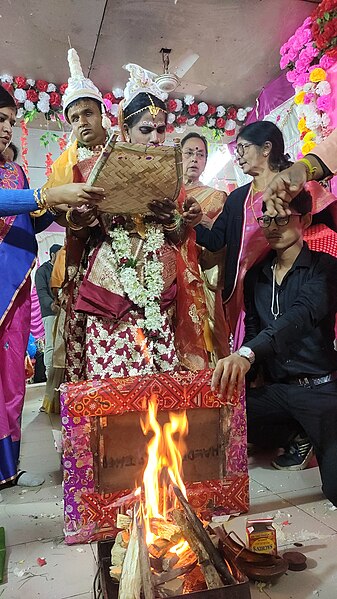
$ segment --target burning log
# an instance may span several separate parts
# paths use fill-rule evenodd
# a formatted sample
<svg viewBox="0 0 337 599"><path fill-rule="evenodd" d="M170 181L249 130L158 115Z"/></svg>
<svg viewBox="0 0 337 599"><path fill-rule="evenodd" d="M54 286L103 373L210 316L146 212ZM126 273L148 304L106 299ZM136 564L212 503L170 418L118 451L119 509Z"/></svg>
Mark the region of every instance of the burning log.
<svg viewBox="0 0 337 599"><path fill-rule="evenodd" d="M224 585L221 578L213 564L210 561L210 557L203 544L198 538L184 513L179 510L173 510L173 516L180 528L183 535L196 555L204 576L206 583L208 589L222 588Z"/></svg>
<svg viewBox="0 0 337 599"><path fill-rule="evenodd" d="M168 540L164 538L158 538L150 545L148 549L151 556L155 558L162 558L169 550L173 545L173 543Z"/></svg>
<svg viewBox="0 0 337 599"><path fill-rule="evenodd" d="M173 489L178 500L183 510L183 513L178 510L173 510L173 516L178 525L181 529L183 534L192 549L198 557L200 565L199 553L200 551L204 562L211 559L214 568L226 584L236 584L236 581L229 570L218 551L214 546L210 538L205 529L181 491L176 485L173 485ZM191 544L190 539L186 535L193 539ZM217 588L213 586L207 588ZM205 574L206 583L208 582ZM216 581L214 577L213 583Z"/></svg>
<svg viewBox="0 0 337 599"><path fill-rule="evenodd" d="M148 550L146 543L145 530L144 521L142 515L137 517L137 534L139 549L139 562L140 568L141 584L143 592L144 599L155 599L155 595L153 579L151 570L150 561Z"/></svg>

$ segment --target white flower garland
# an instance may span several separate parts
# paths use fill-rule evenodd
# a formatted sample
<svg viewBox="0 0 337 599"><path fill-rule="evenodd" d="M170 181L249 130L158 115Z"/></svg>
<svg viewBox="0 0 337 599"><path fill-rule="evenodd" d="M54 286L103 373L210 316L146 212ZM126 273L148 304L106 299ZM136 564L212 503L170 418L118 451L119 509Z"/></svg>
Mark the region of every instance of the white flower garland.
<svg viewBox="0 0 337 599"><path fill-rule="evenodd" d="M78 146L77 149L77 155L78 161L81 161L92 157L95 153L95 151L90 148L83 146Z"/></svg>
<svg viewBox="0 0 337 599"><path fill-rule="evenodd" d="M111 246L114 252L117 272L124 292L132 302L144 310L144 326L149 331L161 331L164 321L160 309L160 305L161 295L164 288L163 273L163 264L159 261L157 253L163 245L165 241L165 237L161 228L153 225L146 225L146 235L143 246L144 262L144 285L139 281L137 270L137 261L132 254L132 246L129 232L121 226L115 227L110 234L111 238Z"/></svg>

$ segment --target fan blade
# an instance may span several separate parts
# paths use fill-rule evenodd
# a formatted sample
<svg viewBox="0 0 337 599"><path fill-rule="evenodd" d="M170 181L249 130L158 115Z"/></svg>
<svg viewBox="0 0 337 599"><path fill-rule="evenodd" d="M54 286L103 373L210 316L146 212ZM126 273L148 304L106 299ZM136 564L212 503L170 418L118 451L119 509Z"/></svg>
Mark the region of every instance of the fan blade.
<svg viewBox="0 0 337 599"><path fill-rule="evenodd" d="M194 96L198 96L202 94L202 92L206 90L207 86L200 84L184 81L180 81L180 85L176 88L175 92L181 94L190 94Z"/></svg>
<svg viewBox="0 0 337 599"><path fill-rule="evenodd" d="M188 71L195 63L199 58L198 54L194 53L190 50L189 50L181 56L177 64L178 65L171 69L179 78L183 78L184 76Z"/></svg>

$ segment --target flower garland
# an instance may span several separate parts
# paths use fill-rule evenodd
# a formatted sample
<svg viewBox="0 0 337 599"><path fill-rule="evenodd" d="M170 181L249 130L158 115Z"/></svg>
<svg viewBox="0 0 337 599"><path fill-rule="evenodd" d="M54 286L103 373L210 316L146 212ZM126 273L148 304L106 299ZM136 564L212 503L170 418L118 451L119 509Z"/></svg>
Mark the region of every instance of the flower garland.
<svg viewBox="0 0 337 599"><path fill-rule="evenodd" d="M20 123L22 134L20 138L21 147L21 151L22 167L24 171L27 178L28 182L30 182L29 175L28 162L27 158L28 150L27 137L28 139L28 130L26 122L23 120L21 120Z"/></svg>
<svg viewBox="0 0 337 599"><path fill-rule="evenodd" d="M237 126L243 123L252 108L238 108L234 106L226 107L222 105L217 106L203 102L197 102L192 95L185 95L184 99L168 99L168 120L167 131L181 133L189 126L207 127L212 131L215 138L223 134L233 136L237 130ZM18 108L18 118L24 118L25 122L32 121L40 113L44 114L47 120L56 121L64 121L62 110L62 97L67 88L68 84L64 83L58 86L43 80L35 80L19 76L5 74L0 77L1 84L15 97ZM102 96L112 127L118 126L118 106L124 95L123 90L118 87Z"/></svg>
<svg viewBox="0 0 337 599"><path fill-rule="evenodd" d="M295 33L281 48L280 68L287 69L287 80L292 83L296 93L294 100L298 108L299 121L298 126L302 143L300 157L311 151L316 144L321 142L329 133L330 118L327 113L331 106L331 88L327 79L327 70L337 59L337 0L323 0L311 16L305 19L303 25L298 28Z"/></svg>
<svg viewBox="0 0 337 599"><path fill-rule="evenodd" d="M123 288L124 292L132 302L144 310L144 328L152 332L156 332L161 331L164 323L160 308L161 295L164 287L163 274L163 265L158 258L158 253L163 245L165 240L163 232L160 227L152 225L146 225L146 234L143 246L144 264L144 285L139 279L137 272L137 260L132 254L132 247L131 238L129 232L121 226L115 227L110 234L111 238L111 246L114 252L116 267L120 282Z"/></svg>

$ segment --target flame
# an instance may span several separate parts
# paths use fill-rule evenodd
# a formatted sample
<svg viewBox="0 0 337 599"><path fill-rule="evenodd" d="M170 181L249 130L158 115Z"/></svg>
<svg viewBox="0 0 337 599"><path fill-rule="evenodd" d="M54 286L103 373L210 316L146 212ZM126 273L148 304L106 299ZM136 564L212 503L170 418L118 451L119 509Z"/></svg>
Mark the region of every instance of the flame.
<svg viewBox="0 0 337 599"><path fill-rule="evenodd" d="M151 531L151 517L165 520L167 516L169 479L178 486L186 498L186 490L182 478L182 460L186 450L184 439L188 432L188 423L186 412L177 413L169 413L169 421L162 427L157 419L158 399L154 394L149 401L147 416L145 422L141 421L142 430L145 436L151 430L153 435L147 446L147 464L144 470L143 481L145 500L144 512L146 529L146 538L147 544L151 544L156 537ZM179 435L177 442L174 437Z"/></svg>

